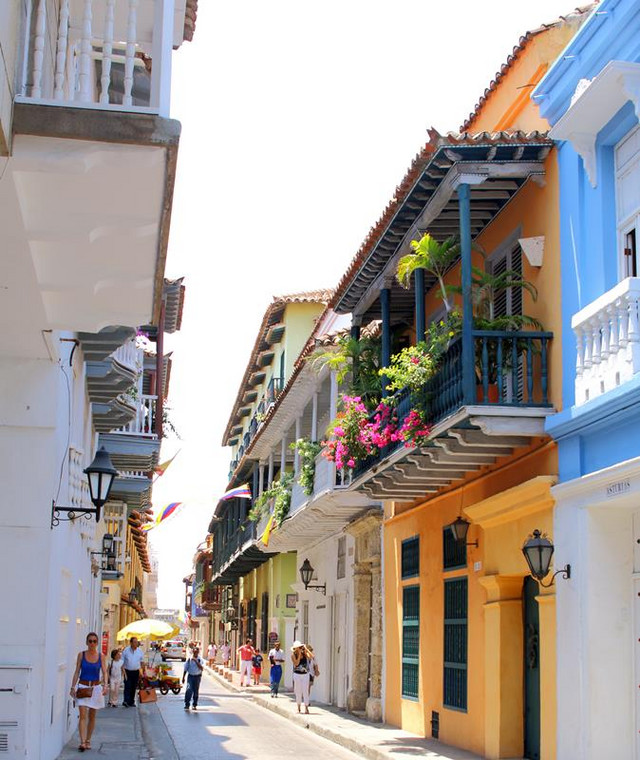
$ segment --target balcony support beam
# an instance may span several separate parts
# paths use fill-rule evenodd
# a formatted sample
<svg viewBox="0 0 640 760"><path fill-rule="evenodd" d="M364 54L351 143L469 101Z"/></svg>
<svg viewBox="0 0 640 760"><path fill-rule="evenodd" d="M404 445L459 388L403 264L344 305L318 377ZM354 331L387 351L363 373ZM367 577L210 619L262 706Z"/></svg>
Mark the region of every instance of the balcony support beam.
<svg viewBox="0 0 640 760"><path fill-rule="evenodd" d="M391 355L391 326L390 322L391 310L391 291L389 287L383 287L380 292L381 317L382 321L382 336L381 367L387 367L390 365ZM387 396L387 386L388 380L384 374L382 377L382 390L383 396Z"/></svg>
<svg viewBox="0 0 640 760"><path fill-rule="evenodd" d="M302 418L298 416L295 421L295 443L301 438ZM296 446L294 456L294 471L296 478L300 472L300 455L298 450Z"/></svg>
<svg viewBox="0 0 640 760"><path fill-rule="evenodd" d="M258 495L262 495L264 488L264 482L265 466L264 462L260 462L259 466L258 475Z"/></svg>
<svg viewBox="0 0 640 760"><path fill-rule="evenodd" d="M311 431L311 442L317 442L318 438L318 403L319 395L317 391L313 393L312 402L312 408Z"/></svg>
<svg viewBox="0 0 640 760"><path fill-rule="evenodd" d="M416 342L418 343L425 340L426 319L425 316L425 273L424 269L416 269L414 276L415 305Z"/></svg>
<svg viewBox="0 0 640 760"><path fill-rule="evenodd" d="M462 331L462 383L463 399L465 404L472 404L475 400L475 358L473 334L473 319L471 294L472 276L472 265L470 193L470 185L464 181L457 187L460 216L461 266L461 277L463 304Z"/></svg>
<svg viewBox="0 0 640 760"><path fill-rule="evenodd" d="M282 438L281 442L280 461L280 480L282 480L285 471L286 463L287 439L287 435L286 430Z"/></svg>

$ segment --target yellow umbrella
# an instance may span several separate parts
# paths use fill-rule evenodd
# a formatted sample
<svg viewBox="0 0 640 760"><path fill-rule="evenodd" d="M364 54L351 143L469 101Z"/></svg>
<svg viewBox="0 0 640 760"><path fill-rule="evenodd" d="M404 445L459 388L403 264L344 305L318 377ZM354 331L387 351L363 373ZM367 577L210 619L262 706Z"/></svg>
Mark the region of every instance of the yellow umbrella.
<svg viewBox="0 0 640 760"><path fill-rule="evenodd" d="M117 632L117 641L123 641L133 637L144 639L158 640L171 638L179 632L179 627L170 624L160 620L148 618L144 618L129 624Z"/></svg>

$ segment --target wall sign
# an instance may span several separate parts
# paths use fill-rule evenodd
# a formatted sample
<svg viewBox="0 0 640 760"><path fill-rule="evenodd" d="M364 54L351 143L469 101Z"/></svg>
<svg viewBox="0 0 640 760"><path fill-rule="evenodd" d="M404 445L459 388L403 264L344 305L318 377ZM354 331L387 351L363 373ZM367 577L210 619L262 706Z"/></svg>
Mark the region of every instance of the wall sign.
<svg viewBox="0 0 640 760"><path fill-rule="evenodd" d="M295 593L291 594L287 594L286 597L286 608L290 609L296 607L298 595Z"/></svg>
<svg viewBox="0 0 640 760"><path fill-rule="evenodd" d="M610 498L629 492L631 487L629 481L620 481L608 485L606 490L607 498Z"/></svg>

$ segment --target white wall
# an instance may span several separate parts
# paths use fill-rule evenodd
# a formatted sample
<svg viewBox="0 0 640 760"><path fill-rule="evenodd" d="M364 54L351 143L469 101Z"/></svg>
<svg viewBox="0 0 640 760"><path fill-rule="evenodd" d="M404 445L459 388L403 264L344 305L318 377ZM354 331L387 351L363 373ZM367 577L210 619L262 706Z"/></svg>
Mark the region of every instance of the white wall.
<svg viewBox="0 0 640 760"><path fill-rule="evenodd" d="M340 682L337 692L336 706L346 707L346 696L350 687L347 676L351 671L351 643L353 635L353 579L354 539L347 535L346 542L345 578L337 580L338 539L343 534L338 534L312 547L297 552L299 566L307 557L315 571L316 580L311 581L311 585L327 583L326 596L310 588L306 593L300 583L297 616L298 626L296 636L302 637L302 601L309 601L309 642L313 646L321 674L315 681L312 691L312 700L325 703L332 703L332 681ZM340 598L345 599L346 620L338 627L339 637L334 639L334 620L336 601ZM337 673L338 662L340 667Z"/></svg>
<svg viewBox="0 0 640 760"><path fill-rule="evenodd" d="M72 343L58 341L62 334L53 334L51 343L60 355L50 360L26 360L0 356L0 481L3 486L3 505L0 511L0 608L9 612L0 629L0 666L14 664L30 666L27 726L28 756L45 760L56 757L77 721L67 696L76 655L90 629L97 629L99 580L91 576L89 551L94 548L95 522L83 519L50 528L52 499L66 507L72 494L69 483L69 446L84 452L84 467L93 453L88 401L86 397L83 357L77 348L72 368L68 366Z"/></svg>
<svg viewBox="0 0 640 760"><path fill-rule="evenodd" d="M633 576L640 571L640 522L637 515L640 510L640 472L631 477L607 470L554 488L557 501L554 521L555 567L571 564L571 580L556 579L557 606L558 760L599 760L603 758L637 758L635 712L640 701L637 685L639 674L634 672L634 660L640 645L634 627L634 608L639 604ZM626 494L607 497L607 486L621 478L630 485Z"/></svg>

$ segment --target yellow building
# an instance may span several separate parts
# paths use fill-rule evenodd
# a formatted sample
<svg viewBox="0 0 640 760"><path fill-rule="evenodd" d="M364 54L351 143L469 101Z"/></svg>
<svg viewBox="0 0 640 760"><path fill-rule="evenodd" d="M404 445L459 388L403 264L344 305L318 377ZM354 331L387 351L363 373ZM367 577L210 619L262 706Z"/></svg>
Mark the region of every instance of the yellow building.
<svg viewBox="0 0 640 760"><path fill-rule="evenodd" d="M551 26L526 34L459 133L443 136L434 131L339 285L331 305L339 313L353 313L355 328L376 318L382 321L382 364L389 367L392 354L429 336L429 326L446 318L438 278L425 269L414 274L411 296L394 281L398 262L426 230L438 241L459 234L462 252L444 278L462 291L453 297L462 313L460 332L450 340L437 372L419 392L401 397L395 408L401 424L417 396L427 400L429 434L408 447L390 444L354 466L352 487L384 502L383 545L385 641L385 721L491 758L555 758L555 587L543 588L529 574L520 548L534 528L552 534L553 501L550 490L558 475L555 445L545 433L545 418L562 405L558 172L555 150L529 93L587 15L579 12ZM489 292L490 310L482 323L477 300L480 289L471 282L482 270L495 278L509 271L512 285ZM467 537L456 541L451 525L468 529ZM538 291L537 301L528 288L514 284L524 278ZM527 327L522 314L538 321Z"/></svg>

